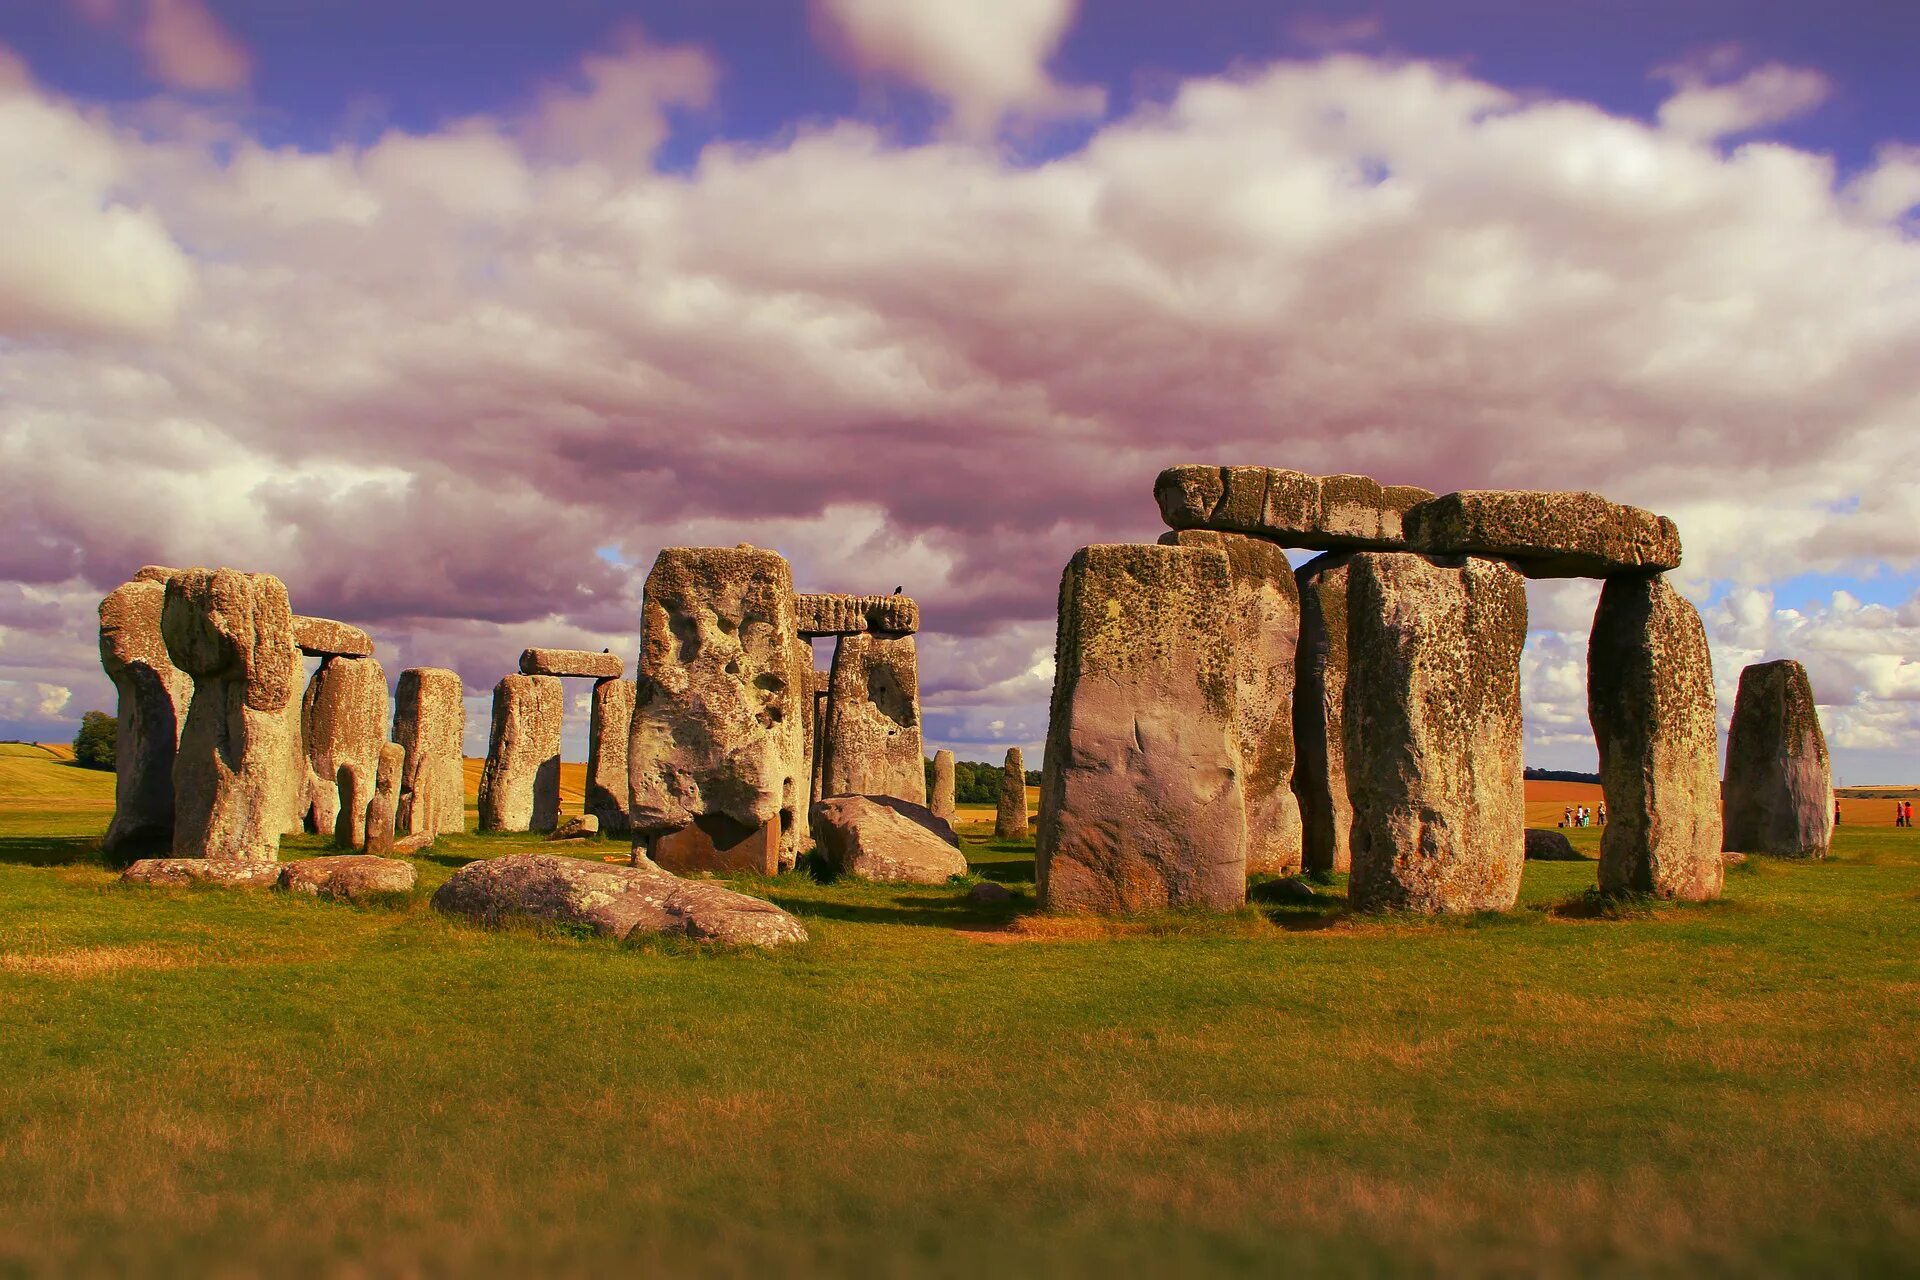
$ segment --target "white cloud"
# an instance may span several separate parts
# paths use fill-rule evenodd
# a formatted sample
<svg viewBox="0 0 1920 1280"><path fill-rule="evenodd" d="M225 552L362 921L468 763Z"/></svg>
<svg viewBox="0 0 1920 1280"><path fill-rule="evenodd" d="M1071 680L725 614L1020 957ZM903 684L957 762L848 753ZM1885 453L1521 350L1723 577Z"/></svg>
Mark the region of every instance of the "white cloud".
<svg viewBox="0 0 1920 1280"><path fill-rule="evenodd" d="M1817 71L1774 63L1761 64L1732 79L1725 78L1737 65L1741 56L1737 47L1721 47L1696 60L1661 69L1657 74L1673 83L1677 91L1659 106L1659 122L1674 133L1710 142L1794 119L1823 104L1832 90L1827 78Z"/></svg>

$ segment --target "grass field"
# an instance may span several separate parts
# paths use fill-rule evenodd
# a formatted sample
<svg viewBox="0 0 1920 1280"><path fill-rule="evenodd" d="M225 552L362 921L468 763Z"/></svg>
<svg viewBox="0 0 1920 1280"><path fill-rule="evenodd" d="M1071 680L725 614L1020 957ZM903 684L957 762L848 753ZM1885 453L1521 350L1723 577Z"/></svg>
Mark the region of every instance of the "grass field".
<svg viewBox="0 0 1920 1280"><path fill-rule="evenodd" d="M1833 859L1808 866L1750 859L1712 906L1602 909L1586 898L1593 864L1530 864L1519 911L1451 922L1350 916L1338 900L1114 925L1030 923L1031 849L965 836L974 871L1017 890L1008 907L971 906L964 889L821 885L800 874L742 883L804 917L813 941L769 956L658 942L626 947L552 930L483 931L432 914L425 897L463 860L532 846L523 838L448 838L425 859L412 900L360 908L258 892L122 888L92 850L110 810L111 777L0 747L0 1273L80 1275L1161 1275L1165 1274L1894 1275L1920 1273L1920 831L1842 828Z"/></svg>

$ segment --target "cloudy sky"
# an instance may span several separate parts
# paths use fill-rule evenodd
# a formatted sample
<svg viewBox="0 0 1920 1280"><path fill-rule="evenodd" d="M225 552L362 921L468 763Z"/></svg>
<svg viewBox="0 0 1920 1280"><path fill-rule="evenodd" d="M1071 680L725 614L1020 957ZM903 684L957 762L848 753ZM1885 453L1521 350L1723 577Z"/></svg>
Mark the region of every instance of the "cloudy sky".
<svg viewBox="0 0 1920 1280"><path fill-rule="evenodd" d="M526 643L634 650L639 581L661 545L753 542L785 551L803 589L911 592L923 602L922 684L932 742L978 759L1043 737L1058 571L1082 543L1157 537L1152 477L1173 462L1261 463L1449 488L1589 488L1675 516L1687 546L1679 583L1707 616L1724 709L1742 664L1787 655L1808 663L1844 781L1920 775L1920 94L1912 75L1920 6L1895 0L1602 2L1411 0L1293 6L1256 0L682 0L392 0L384 5L253 0L0 0L0 737L68 739L81 711L113 707L95 647L97 598L142 563L228 564L282 575L298 609L367 625L387 666L450 665L482 696ZM1535 583L1526 671L1530 763L1591 768L1582 665L1593 587ZM470 746L484 740L485 698L470 701Z"/></svg>

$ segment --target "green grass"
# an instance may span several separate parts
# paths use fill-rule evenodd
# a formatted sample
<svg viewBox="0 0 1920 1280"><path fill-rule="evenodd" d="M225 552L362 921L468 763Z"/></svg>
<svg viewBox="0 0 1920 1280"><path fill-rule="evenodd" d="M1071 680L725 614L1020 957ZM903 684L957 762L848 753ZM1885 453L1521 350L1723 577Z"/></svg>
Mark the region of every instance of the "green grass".
<svg viewBox="0 0 1920 1280"><path fill-rule="evenodd" d="M1031 923L1031 849L966 838L975 872L1017 890L1006 907L973 907L965 889L821 885L799 874L741 884L803 916L814 940L774 955L656 942L627 947L532 927L490 932L436 917L425 898L464 858L531 846L522 838L449 838L419 863L423 884L409 903L359 908L256 891L123 889L90 848L107 818L98 804L25 804L0 775L0 1273L115 1274L1155 1275L1164 1274L1887 1275L1920 1271L1920 831L1842 829L1835 859L1816 865L1748 862L1716 905L1587 911L1594 864L1530 864L1519 911L1446 922L1348 916L1335 884L1323 902L1113 925Z"/></svg>

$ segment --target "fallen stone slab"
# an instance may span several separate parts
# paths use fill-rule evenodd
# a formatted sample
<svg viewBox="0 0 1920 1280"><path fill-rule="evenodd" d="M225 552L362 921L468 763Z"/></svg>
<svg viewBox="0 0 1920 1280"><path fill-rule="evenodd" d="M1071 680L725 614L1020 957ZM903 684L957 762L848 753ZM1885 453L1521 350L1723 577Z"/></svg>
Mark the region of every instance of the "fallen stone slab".
<svg viewBox="0 0 1920 1280"><path fill-rule="evenodd" d="M330 619L295 614L292 619L294 644L307 656L322 657L366 658L374 655L375 647L370 635L361 628Z"/></svg>
<svg viewBox="0 0 1920 1280"><path fill-rule="evenodd" d="M411 856L419 853L432 846L435 839L435 832L427 831L396 838L393 851L396 856Z"/></svg>
<svg viewBox="0 0 1920 1280"><path fill-rule="evenodd" d="M610 651L589 651L547 648L527 648L519 657L519 670L522 674L599 679L619 679L625 675L623 659Z"/></svg>
<svg viewBox="0 0 1920 1280"><path fill-rule="evenodd" d="M950 826L927 808L888 797L838 796L822 800L812 809L817 852L837 872L879 882L941 884L969 870Z"/></svg>
<svg viewBox="0 0 1920 1280"><path fill-rule="evenodd" d="M411 892L417 882L417 870L411 863L382 856L356 854L314 858L282 865L278 886L287 891L346 901L362 901L373 895Z"/></svg>
<svg viewBox="0 0 1920 1280"><path fill-rule="evenodd" d="M1585 857L1575 850L1566 836L1557 830L1528 828L1525 832L1525 859L1532 861L1587 861Z"/></svg>
<svg viewBox="0 0 1920 1280"><path fill-rule="evenodd" d="M580 839L599 835L601 826L597 815L575 815L562 821L548 838L555 841Z"/></svg>
<svg viewBox="0 0 1920 1280"><path fill-rule="evenodd" d="M1723 846L1725 850L1791 857L1824 858L1831 840L1834 804L1828 751L1807 672L1797 660L1780 660L1747 666L1741 674L1728 736L1725 780Z"/></svg>
<svg viewBox="0 0 1920 1280"><path fill-rule="evenodd" d="M902 595L858 595L823 593L801 593L794 596L797 631L802 636L813 637L874 632L911 635L919 630L919 610L915 599Z"/></svg>
<svg viewBox="0 0 1920 1280"><path fill-rule="evenodd" d="M1412 486L1384 486L1369 477L1353 475L1317 476L1287 469L1255 466L1220 467L1188 465L1166 469L1156 478L1155 495L1164 519L1174 530L1203 529L1254 535L1285 546L1321 550L1405 550L1402 513L1432 498L1432 492Z"/></svg>
<svg viewBox="0 0 1920 1280"><path fill-rule="evenodd" d="M1672 519L1611 501L1595 493L1480 490L1451 493L1420 504L1405 513L1403 524L1409 548L1432 556L1477 555L1509 559L1530 578L1596 577L1672 570L1682 562L1678 530Z"/></svg>
<svg viewBox="0 0 1920 1280"><path fill-rule="evenodd" d="M275 886L280 880L282 863L256 859L154 858L135 861L121 875L122 882L164 886L182 886L194 883L204 883L235 887L264 888Z"/></svg>
<svg viewBox="0 0 1920 1280"><path fill-rule="evenodd" d="M769 947L805 941L808 934L799 921L771 904L714 884L683 880L651 864L623 867L555 855L519 854L469 864L456 872L431 898L434 909L490 924L517 916L586 925L599 935L621 939L647 934L673 935L732 944Z"/></svg>

